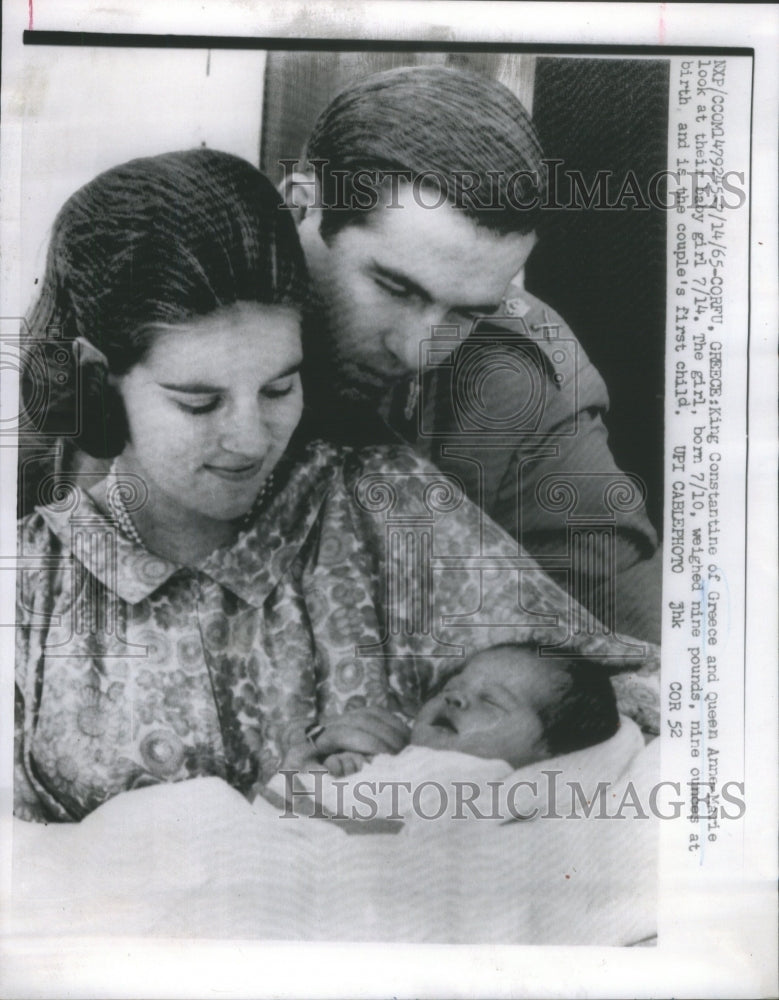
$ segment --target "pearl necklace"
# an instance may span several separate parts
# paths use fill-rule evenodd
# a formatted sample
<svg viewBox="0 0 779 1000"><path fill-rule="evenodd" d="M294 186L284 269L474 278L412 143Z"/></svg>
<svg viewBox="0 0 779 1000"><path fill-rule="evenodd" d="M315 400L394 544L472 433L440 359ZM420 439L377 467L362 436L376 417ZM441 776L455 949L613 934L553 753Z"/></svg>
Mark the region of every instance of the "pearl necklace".
<svg viewBox="0 0 779 1000"><path fill-rule="evenodd" d="M107 503L112 519L122 533L136 545L143 547L143 542L127 509L124 497L126 486L121 482L117 468L117 459L115 458L112 463L109 472L109 478L114 481L109 484L106 495Z"/></svg>
<svg viewBox="0 0 779 1000"><path fill-rule="evenodd" d="M114 481L109 486L106 494L107 504L112 519L121 532L132 542L141 547L145 547L142 539L125 504L125 493L126 485L122 484L117 467L116 457L109 468L109 477ZM240 524L240 531L246 530L252 523L258 510L272 487L274 478L273 471L265 481L252 506L243 517Z"/></svg>
<svg viewBox="0 0 779 1000"><path fill-rule="evenodd" d="M245 530L250 527L256 516L261 506L265 501L273 486L274 480L274 471L271 472L266 479L249 511L242 517L240 530Z"/></svg>

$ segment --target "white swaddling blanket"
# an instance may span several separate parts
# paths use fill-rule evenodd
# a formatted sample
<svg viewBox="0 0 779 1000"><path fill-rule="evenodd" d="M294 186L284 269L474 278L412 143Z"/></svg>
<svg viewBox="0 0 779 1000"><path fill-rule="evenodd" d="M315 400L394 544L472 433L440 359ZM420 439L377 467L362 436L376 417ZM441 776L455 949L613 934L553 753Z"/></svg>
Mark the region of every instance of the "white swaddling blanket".
<svg viewBox="0 0 779 1000"><path fill-rule="evenodd" d="M280 819L280 810L264 802L252 805L222 781L212 777L121 794L75 825L14 824L14 882L7 926L11 935L115 934L260 939L532 944L630 944L655 934L657 819L626 809L622 819L600 819L598 810L570 819L570 799L556 809L562 817L523 822L414 822L398 833L348 837L339 826L320 819ZM638 748L626 727L635 752L608 789L609 803L620 803L628 784L645 807L659 768L659 741ZM561 771L556 786L575 780L585 789L605 780L604 761L573 754L535 767Z"/></svg>
<svg viewBox="0 0 779 1000"><path fill-rule="evenodd" d="M282 770L268 785L269 800L283 813L308 815L316 806L319 815L372 821L381 829L380 820L403 820L407 827L433 822L494 821L526 820L561 811L571 812L571 783L579 785L585 794L594 794L599 782L610 786L619 780L645 744L639 728L630 719L622 718L617 732L612 738L584 750L551 758L515 770L503 760L482 758L459 752L410 745L396 755L379 754L349 778L335 778L316 768L310 773ZM560 810L554 805L558 793L561 797ZM574 794L573 807L578 803Z"/></svg>

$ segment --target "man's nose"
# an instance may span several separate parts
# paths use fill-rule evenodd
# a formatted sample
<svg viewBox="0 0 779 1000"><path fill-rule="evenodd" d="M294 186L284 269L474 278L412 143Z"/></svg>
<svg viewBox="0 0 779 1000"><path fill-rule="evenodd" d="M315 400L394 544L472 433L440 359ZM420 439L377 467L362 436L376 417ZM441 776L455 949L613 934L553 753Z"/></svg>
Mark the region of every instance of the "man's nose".
<svg viewBox="0 0 779 1000"><path fill-rule="evenodd" d="M413 323L409 323L392 330L385 339L385 345L387 349L403 366L408 373L419 373L426 362L421 353L421 345L432 336L432 330L444 320L445 314L438 309L431 309L421 316L417 315Z"/></svg>

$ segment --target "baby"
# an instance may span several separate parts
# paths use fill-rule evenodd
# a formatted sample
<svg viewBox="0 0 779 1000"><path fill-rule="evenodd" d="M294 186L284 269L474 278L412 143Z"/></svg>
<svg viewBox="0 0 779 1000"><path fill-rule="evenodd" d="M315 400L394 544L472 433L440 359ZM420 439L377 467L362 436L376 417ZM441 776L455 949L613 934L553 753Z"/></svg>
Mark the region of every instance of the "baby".
<svg viewBox="0 0 779 1000"><path fill-rule="evenodd" d="M612 736L619 726L614 692L604 666L590 661L541 659L535 650L515 645L500 645L475 654L460 673L446 682L441 691L423 705L412 727L410 744L442 750L454 750L480 757L504 760L515 769L540 760L592 746Z"/></svg>
<svg viewBox="0 0 779 1000"><path fill-rule="evenodd" d="M385 811L375 801L383 789L395 788L392 809L396 819L419 810L421 799L414 800L415 785L468 780L480 784L499 780L525 766L587 748L613 737L619 727L615 696L605 667L589 660L542 659L534 648L508 644L492 647L473 655L462 669L422 706L411 728L409 745L398 754L379 753L371 758L361 752L360 730L349 730L349 713L320 729L308 745L293 748L270 786L271 794L289 801L306 796L342 814L354 805L356 791L361 790L363 805L373 795L373 816L359 811L357 818L370 818ZM388 712L373 709L377 722L400 732L403 724ZM359 771L358 780L333 781ZM405 809L399 799L407 800Z"/></svg>

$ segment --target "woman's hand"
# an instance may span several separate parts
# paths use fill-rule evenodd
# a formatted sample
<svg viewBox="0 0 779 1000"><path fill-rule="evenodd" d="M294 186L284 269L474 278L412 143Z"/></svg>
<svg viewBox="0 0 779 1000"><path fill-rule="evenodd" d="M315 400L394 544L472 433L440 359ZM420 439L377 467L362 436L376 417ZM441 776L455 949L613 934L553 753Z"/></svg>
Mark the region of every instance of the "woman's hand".
<svg viewBox="0 0 779 1000"><path fill-rule="evenodd" d="M368 707L347 712L337 716L325 717L321 723L322 728L314 740L317 753L324 757L334 754L350 751L367 756L383 753L396 754L408 744L410 733L408 725L387 709L376 707Z"/></svg>
<svg viewBox="0 0 779 1000"><path fill-rule="evenodd" d="M332 774L339 777L355 773L366 759L378 753L397 753L407 745L410 734L410 728L395 715L385 708L372 707L354 710L340 715L325 717L317 729L306 742L290 747L283 761L282 768L303 770L318 764L322 765Z"/></svg>

